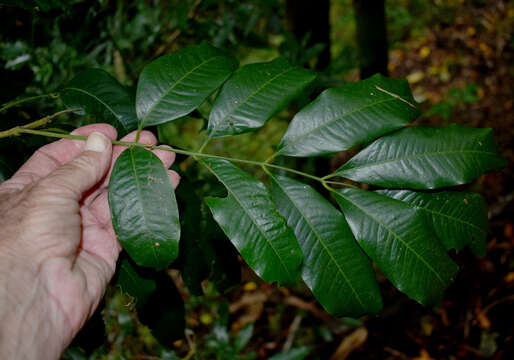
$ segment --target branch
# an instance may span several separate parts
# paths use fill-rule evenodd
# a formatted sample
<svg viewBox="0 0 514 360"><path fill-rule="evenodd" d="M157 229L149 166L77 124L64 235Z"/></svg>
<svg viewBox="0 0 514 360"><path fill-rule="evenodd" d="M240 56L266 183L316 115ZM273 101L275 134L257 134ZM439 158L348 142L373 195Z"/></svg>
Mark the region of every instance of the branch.
<svg viewBox="0 0 514 360"><path fill-rule="evenodd" d="M23 132L23 130L28 129L34 129L39 127L44 126L51 122L55 118L64 114L74 112L80 110L79 108L69 109L63 110L30 123L22 126L19 126L0 132L0 138L3 138L12 136L16 136Z"/></svg>
<svg viewBox="0 0 514 360"><path fill-rule="evenodd" d="M49 94L40 95L26 98L24 98L19 100L15 100L6 104L0 108L0 113L3 112L12 107L18 106L26 102L37 100L43 98L50 97L56 100L59 96L59 94L55 93L51 93Z"/></svg>

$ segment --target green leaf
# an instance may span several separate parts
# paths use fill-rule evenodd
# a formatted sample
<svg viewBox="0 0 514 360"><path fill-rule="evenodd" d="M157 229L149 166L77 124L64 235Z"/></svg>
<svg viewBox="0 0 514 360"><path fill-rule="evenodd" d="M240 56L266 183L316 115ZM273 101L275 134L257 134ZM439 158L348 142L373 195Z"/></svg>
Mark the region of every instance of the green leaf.
<svg viewBox="0 0 514 360"><path fill-rule="evenodd" d="M137 308L143 306L146 302L148 298L156 289L156 281L143 273L142 269L138 269L136 265L132 264L130 260L126 257L123 256L118 266L117 274L114 281L115 285L120 286L122 291L135 299Z"/></svg>
<svg viewBox="0 0 514 360"><path fill-rule="evenodd" d="M220 293L224 293L241 283L241 266L238 259L239 253L230 240L223 231L213 217L211 212L205 202L202 211L205 221L205 246L202 248L204 256L208 263L211 264L210 273L208 278Z"/></svg>
<svg viewBox="0 0 514 360"><path fill-rule="evenodd" d="M389 79L378 74L363 81L346 84L340 87L326 90L314 101L299 112L294 117L278 148L277 155L302 156L313 156L327 154L349 149L359 144L371 141L379 136L397 129L414 120L419 116L419 112L415 105L407 80Z"/></svg>
<svg viewBox="0 0 514 360"><path fill-rule="evenodd" d="M224 82L237 67L237 61L220 50L205 43L184 48L179 51L161 57L152 62L143 69L138 82L136 100L136 108L141 127L159 124L174 120L188 114L194 110Z"/></svg>
<svg viewBox="0 0 514 360"><path fill-rule="evenodd" d="M239 352L244 349L250 340L253 334L254 326L250 323L241 329L234 340L234 348L236 352Z"/></svg>
<svg viewBox="0 0 514 360"><path fill-rule="evenodd" d="M447 191L435 193L429 193L415 192L407 190L380 190L379 193L404 202L423 213L427 216L432 225L437 236L448 250L453 249L460 250L472 242L485 242L488 226L487 213L484 200L479 194L466 192L453 192Z"/></svg>
<svg viewBox="0 0 514 360"><path fill-rule="evenodd" d="M303 346L305 347L300 347L291 349L289 350L285 350L269 358L269 360L301 360L305 359L312 349L309 347Z"/></svg>
<svg viewBox="0 0 514 360"><path fill-rule="evenodd" d="M496 144L493 137L492 129L485 128L481 129L471 128L454 124L449 126L439 128L423 127L408 127L378 139L360 152L337 170L335 174L349 179L383 187L404 187L416 189L431 189L467 183L475 179L487 171L500 168L506 165L505 160L498 153Z"/></svg>
<svg viewBox="0 0 514 360"><path fill-rule="evenodd" d="M293 66L282 56L270 62L245 65L236 71L229 80L225 83L216 100L210 115L207 135L209 139L244 133L260 127L276 113L282 109L315 79L315 74L301 68Z"/></svg>
<svg viewBox="0 0 514 360"><path fill-rule="evenodd" d="M382 306L380 293L374 272L369 260L359 247L343 215L338 211L324 198L311 187L297 181L281 176L270 175L272 182L272 190L273 198L279 211L286 219L289 226L293 229L302 249L304 256L304 262L302 270L302 278L324 308L330 313L337 316L357 316L369 313L376 314L380 311Z"/></svg>
<svg viewBox="0 0 514 360"><path fill-rule="evenodd" d="M204 294L200 283L209 276L211 265L204 256L204 248L208 247L205 231L203 216L201 209L202 203L201 199L196 195L195 188L184 174L180 174L181 178L180 186L177 188L176 195L180 211L181 237L179 247L178 267L181 272L182 277L185 284L193 295L200 296Z"/></svg>
<svg viewBox="0 0 514 360"><path fill-rule="evenodd" d="M69 82L66 87L61 90L61 98L68 108L80 108L87 114L95 116L98 122L106 122L112 125L117 129L120 136L123 136L137 128L137 119L134 100L132 95L115 79L106 72L100 69L88 69L80 73Z"/></svg>
<svg viewBox="0 0 514 360"><path fill-rule="evenodd" d="M185 321L185 309L183 300L175 284L169 275L165 272L161 272L156 275L157 290L153 292L144 306L136 311L141 322L150 328L153 336L158 340L161 345L171 348L174 340L180 339L184 337Z"/></svg>
<svg viewBox="0 0 514 360"><path fill-rule="evenodd" d="M227 189L228 193L227 198L206 198L205 200L215 219L249 265L262 279L268 282L277 282L284 285L297 283L303 256L292 229L288 227L285 220L276 209L264 184L228 161L220 159L209 158L201 161L210 170Z"/></svg>
<svg viewBox="0 0 514 360"><path fill-rule="evenodd" d="M114 229L120 242L137 265L161 269L165 268L178 256L178 245L180 234L180 227L178 209L173 188L165 167L158 157L151 152L139 147L133 147L125 150L119 157L114 165L109 184L109 201Z"/></svg>
<svg viewBox="0 0 514 360"><path fill-rule="evenodd" d="M402 202L377 193L356 189L341 189L334 191L335 197L341 208L360 246L392 283L401 291L424 305L435 306L441 301L445 290L450 284L458 269L434 234L431 226L421 212Z"/></svg>
<svg viewBox="0 0 514 360"><path fill-rule="evenodd" d="M179 248L178 267L181 272L183 280L191 293L198 296L203 295L201 283L204 279L209 279L220 293L224 293L228 289L240 283L240 264L237 258L238 253L213 218L210 211L196 193L198 185L194 185L185 174L180 172L181 181L176 193L179 206L181 222L181 238Z"/></svg>

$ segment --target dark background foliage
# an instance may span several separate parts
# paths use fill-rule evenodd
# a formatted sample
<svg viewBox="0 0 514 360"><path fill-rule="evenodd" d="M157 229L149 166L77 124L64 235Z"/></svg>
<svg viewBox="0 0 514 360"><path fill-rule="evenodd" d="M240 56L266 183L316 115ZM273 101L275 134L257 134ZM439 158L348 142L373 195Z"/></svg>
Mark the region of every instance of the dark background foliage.
<svg viewBox="0 0 514 360"><path fill-rule="evenodd" d="M202 229L220 240L221 245L210 253L224 257L199 289L187 288L176 269L157 282L163 296L147 299L147 308L136 317L132 300L112 285L101 308L64 357L74 359L184 359L265 359L285 349L311 350L308 359L499 359L512 357L513 290L514 284L513 178L512 174L514 109L513 97L514 4L508 1L456 0L331 0L223 0L9 0L0 2L0 104L27 97L53 93L86 67L100 67L132 90L143 67L158 56L204 41L233 53L242 64L270 60L281 53L294 63L320 72L314 91L379 73L407 78L424 114L416 123L440 125L453 122L476 127L493 127L502 154L509 160L509 166L500 172L487 174L466 188L481 193L489 204L490 231L487 256L479 259L465 251L452 255L462 269L439 309L424 308L396 291L384 278L380 278L385 307L379 318L335 319L323 311L303 286L285 289L260 282L248 268L242 267L242 285L238 285L240 265L232 248L214 224L201 224ZM293 112L309 100L306 95L259 132L212 143L210 151L264 161L281 137ZM0 181L9 177L32 152L50 139L26 136L0 141ZM45 98L0 112L0 131L63 109L60 99ZM177 195L182 211L187 211L188 193L222 192L217 184L197 173L196 167L179 157L177 167L183 174L182 190ZM201 109L192 121L153 128L162 141L178 146L197 145L196 133L203 127ZM308 171L325 174L336 169L354 153L349 150L330 160L302 161L298 165ZM55 122L55 128L68 130L95 120L71 115ZM204 266L178 262L174 268L192 268L204 273L209 271ZM182 223L182 228L194 235L196 223ZM181 323L185 322L186 336L182 336ZM252 335L247 346L244 337Z"/></svg>

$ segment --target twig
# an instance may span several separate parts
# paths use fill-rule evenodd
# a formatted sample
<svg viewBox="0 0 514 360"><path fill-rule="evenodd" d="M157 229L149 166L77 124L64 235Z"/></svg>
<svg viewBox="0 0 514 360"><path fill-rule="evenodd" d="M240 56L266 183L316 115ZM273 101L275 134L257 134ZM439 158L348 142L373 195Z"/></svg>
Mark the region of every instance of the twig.
<svg viewBox="0 0 514 360"><path fill-rule="evenodd" d="M15 100L4 105L0 108L0 113L3 112L12 107L18 106L26 102L32 101L44 98L50 97L54 99L58 98L60 94L53 93L49 93L51 94L47 94L30 97L17 100Z"/></svg>
<svg viewBox="0 0 514 360"><path fill-rule="evenodd" d="M2 138L19 135L25 129L34 129L48 124L55 118L61 115L68 113L74 112L80 110L79 108L69 109L63 110L30 123L22 126L19 126L0 132L0 138Z"/></svg>
<svg viewBox="0 0 514 360"><path fill-rule="evenodd" d="M494 307L501 303L509 301L514 301L514 295L508 295L510 296L506 296L495 301L494 301L482 309L482 313L485 314L489 311Z"/></svg>
<svg viewBox="0 0 514 360"><path fill-rule="evenodd" d="M283 350L285 351L291 349L296 334L300 326L302 319L302 315L301 317L298 313L293 320L289 328L288 334L285 343L284 341Z"/></svg>
<svg viewBox="0 0 514 360"><path fill-rule="evenodd" d="M382 88L376 85L375 87L376 89L385 93L399 100L404 102L413 108L416 109L416 106L408 101L404 99L398 95Z"/></svg>

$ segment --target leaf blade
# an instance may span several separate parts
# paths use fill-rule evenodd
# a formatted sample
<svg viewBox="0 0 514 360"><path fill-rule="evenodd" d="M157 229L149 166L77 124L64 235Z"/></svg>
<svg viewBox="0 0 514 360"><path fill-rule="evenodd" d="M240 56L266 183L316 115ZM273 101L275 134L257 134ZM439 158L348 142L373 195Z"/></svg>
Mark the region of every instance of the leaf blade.
<svg viewBox="0 0 514 360"><path fill-rule="evenodd" d="M260 127L277 112L281 110L315 78L314 74L306 70L293 66L282 56L270 62L264 63L249 64L238 69L224 85L215 102L209 118L208 130L207 135L209 139L244 133Z"/></svg>
<svg viewBox="0 0 514 360"><path fill-rule="evenodd" d="M177 205L173 189L166 170L159 158L151 152L138 147L133 147L125 150L116 161L111 174L108 197L115 232L120 242L137 265L151 267L160 270L165 268L178 256L178 244L180 236L180 225Z"/></svg>
<svg viewBox="0 0 514 360"><path fill-rule="evenodd" d="M135 299L136 303L136 307L140 307L144 305L148 299L148 298L156 289L157 285L155 280L150 276L146 276L140 273L138 268L125 256L124 256L118 266L118 272L115 278L115 284L121 287L121 290Z"/></svg>
<svg viewBox="0 0 514 360"><path fill-rule="evenodd" d="M297 181L281 176L270 175L273 198L279 211L286 219L289 225L294 231L304 254L304 261L302 271L302 278L324 308L330 313L336 316L357 316L369 313L376 314L382 309L381 296L373 269L367 257L358 246L343 215L311 187Z"/></svg>
<svg viewBox="0 0 514 360"><path fill-rule="evenodd" d="M96 116L102 122L106 122L113 125L117 129L120 136L123 136L131 131L137 129L137 118L135 110L135 104L133 96L116 80L106 72L100 69L87 69L79 74L74 78L60 91L62 99L68 108L81 108L85 113Z"/></svg>
<svg viewBox="0 0 514 360"><path fill-rule="evenodd" d="M136 111L141 127L156 125L177 119L190 113L205 101L230 75L237 66L237 62L232 57L225 55L221 50L204 43L199 45L189 46L171 54L160 57L146 66L141 73L137 88L136 99Z"/></svg>
<svg viewBox="0 0 514 360"><path fill-rule="evenodd" d="M396 188L401 187L416 189L431 189L468 183L487 171L500 168L505 165L505 160L499 155L491 129L475 129L454 124L441 128L417 127L408 127L387 135L377 140L364 149L337 170L334 174L353 180L379 186Z"/></svg>
<svg viewBox="0 0 514 360"><path fill-rule="evenodd" d="M293 232L287 225L285 220L277 211L266 189L264 184L226 160L208 158L201 161L209 169L228 190L228 196L224 198L206 198L205 201L211 210L214 218L235 246L245 260L263 280L270 282L276 281L280 284L293 284L297 281L303 256Z"/></svg>
<svg viewBox="0 0 514 360"><path fill-rule="evenodd" d="M358 242L369 257L376 263L379 268L398 289L422 304L427 305L437 305L441 300L445 290L450 284L458 269L434 234L430 225L426 223L425 217L414 209L400 201L389 198L384 195L358 189L340 189L333 192Z"/></svg>
<svg viewBox="0 0 514 360"><path fill-rule="evenodd" d="M455 192L447 191L435 193L428 193L416 192L408 190L380 190L379 193L404 202L426 214L433 226L435 233L447 249L455 249L459 251L472 242L484 243L486 238L488 225L487 213L484 200L479 194L464 192Z"/></svg>
<svg viewBox="0 0 514 360"><path fill-rule="evenodd" d="M399 128L414 120L420 114L417 109L408 84L405 80L389 79L378 74L361 82L349 83L337 88L325 90L317 99L297 113L293 119L281 142L277 151L277 155L299 156L312 156L328 154L349 149L359 144L370 141L379 136Z"/></svg>

